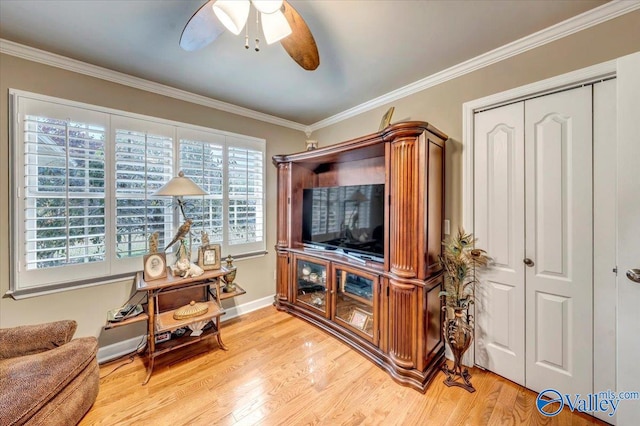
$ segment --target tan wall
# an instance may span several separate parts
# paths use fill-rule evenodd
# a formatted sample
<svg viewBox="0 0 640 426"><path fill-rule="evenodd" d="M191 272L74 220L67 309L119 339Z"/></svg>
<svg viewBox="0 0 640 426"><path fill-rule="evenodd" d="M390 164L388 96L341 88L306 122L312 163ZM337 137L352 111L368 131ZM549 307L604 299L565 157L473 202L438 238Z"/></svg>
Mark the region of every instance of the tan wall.
<svg viewBox="0 0 640 426"><path fill-rule="evenodd" d="M450 219L452 232L462 223L462 105L466 102L617 58L640 50L640 11L636 11L476 71L359 115L352 118L314 132L312 138L318 140L321 147L377 131L381 118L390 106L395 106L392 122L410 119L430 122L452 138L447 143L445 217Z"/></svg>
<svg viewBox="0 0 640 426"><path fill-rule="evenodd" d="M266 297L275 293L275 282L273 278L275 267L275 258L273 250L275 244L276 202L276 174L270 160L272 155L304 150L305 134L301 132L174 99L6 55L0 55L0 296L5 294L9 288L9 190L11 181L9 170L8 89L13 88L136 113L267 139L266 186L266 243L268 255L259 258L237 261L238 273L237 281L247 290L247 294L231 300L230 304L241 304ZM101 346L144 333L144 326L133 326L107 332L102 331L107 311L123 304L129 297L133 289L132 280L102 285L16 301L8 297L0 298L0 327L37 323L61 319L74 319L79 322L77 336L100 336Z"/></svg>

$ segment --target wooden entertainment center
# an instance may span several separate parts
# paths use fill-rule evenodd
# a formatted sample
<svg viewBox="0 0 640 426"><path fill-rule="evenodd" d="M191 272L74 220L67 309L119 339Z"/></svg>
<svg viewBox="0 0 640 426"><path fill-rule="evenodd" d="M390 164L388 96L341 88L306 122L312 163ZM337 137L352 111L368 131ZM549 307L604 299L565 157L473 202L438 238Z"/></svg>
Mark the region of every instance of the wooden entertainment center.
<svg viewBox="0 0 640 426"><path fill-rule="evenodd" d="M439 294L444 279L437 259L441 249L444 200L444 149L447 136L427 122L408 121L394 124L377 133L314 150L288 155L276 155L272 159L278 170L277 271L276 307L314 324L347 344L384 369L398 382L424 392L444 361L444 343L442 337L443 316ZM380 256L353 256L350 247L366 247L374 239L358 222L361 206L366 206L372 195L350 193L356 207L348 212L345 205L337 220L322 220L323 231L331 227L340 235L329 248L303 242L303 194L305 189L375 185L384 189L384 210L383 224L377 228Z"/></svg>

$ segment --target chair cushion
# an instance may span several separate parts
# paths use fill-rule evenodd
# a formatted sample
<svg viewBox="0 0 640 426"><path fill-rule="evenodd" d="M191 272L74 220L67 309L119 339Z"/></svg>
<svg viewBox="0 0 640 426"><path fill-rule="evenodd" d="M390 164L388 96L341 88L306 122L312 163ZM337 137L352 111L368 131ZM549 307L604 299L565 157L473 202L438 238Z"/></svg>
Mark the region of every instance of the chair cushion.
<svg viewBox="0 0 640 426"><path fill-rule="evenodd" d="M93 337L74 339L68 343L54 349L45 352L14 358L0 360L0 391L0 424L5 425L21 424L30 418L58 394L93 361L94 363L97 350L97 339Z"/></svg>
<svg viewBox="0 0 640 426"><path fill-rule="evenodd" d="M22 326L11 328L0 329L0 359L9 358L33 354L56 348L65 344L71 340L76 330L77 326L76 321L70 320L64 320L43 324Z"/></svg>

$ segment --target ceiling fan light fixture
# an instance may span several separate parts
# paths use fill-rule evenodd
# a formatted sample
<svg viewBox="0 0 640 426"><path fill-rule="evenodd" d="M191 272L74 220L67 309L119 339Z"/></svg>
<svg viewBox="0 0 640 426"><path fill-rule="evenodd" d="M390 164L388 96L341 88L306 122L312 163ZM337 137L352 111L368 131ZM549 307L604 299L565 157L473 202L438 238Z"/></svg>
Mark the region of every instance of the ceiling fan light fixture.
<svg viewBox="0 0 640 426"><path fill-rule="evenodd" d="M231 32L236 35L240 34L247 21L250 9L250 0L218 0L212 6L215 14L225 27Z"/></svg>
<svg viewBox="0 0 640 426"><path fill-rule="evenodd" d="M267 44L271 44L281 40L291 34L292 30L285 16L281 11L269 14L261 13L262 23L262 27Z"/></svg>
<svg viewBox="0 0 640 426"><path fill-rule="evenodd" d="M254 7L260 12L264 14L271 14L281 9L284 0L252 0Z"/></svg>

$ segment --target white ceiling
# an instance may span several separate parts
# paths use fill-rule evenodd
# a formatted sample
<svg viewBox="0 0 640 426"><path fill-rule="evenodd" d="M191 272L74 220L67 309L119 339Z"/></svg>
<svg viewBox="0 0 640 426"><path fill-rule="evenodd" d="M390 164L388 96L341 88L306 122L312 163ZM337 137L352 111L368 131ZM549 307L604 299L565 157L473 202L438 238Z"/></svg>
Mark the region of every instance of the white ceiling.
<svg viewBox="0 0 640 426"><path fill-rule="evenodd" d="M209 46L194 52L183 51L178 43L184 25L205 0L20 0L0 0L0 38L40 49L306 125L312 124L579 14L603 4L606 0L519 0L465 1L341 0L289 1L305 20L314 35L320 53L320 67L314 71L305 71L292 60L278 43L268 46L263 42L261 52L244 49L244 37L225 32Z"/></svg>

